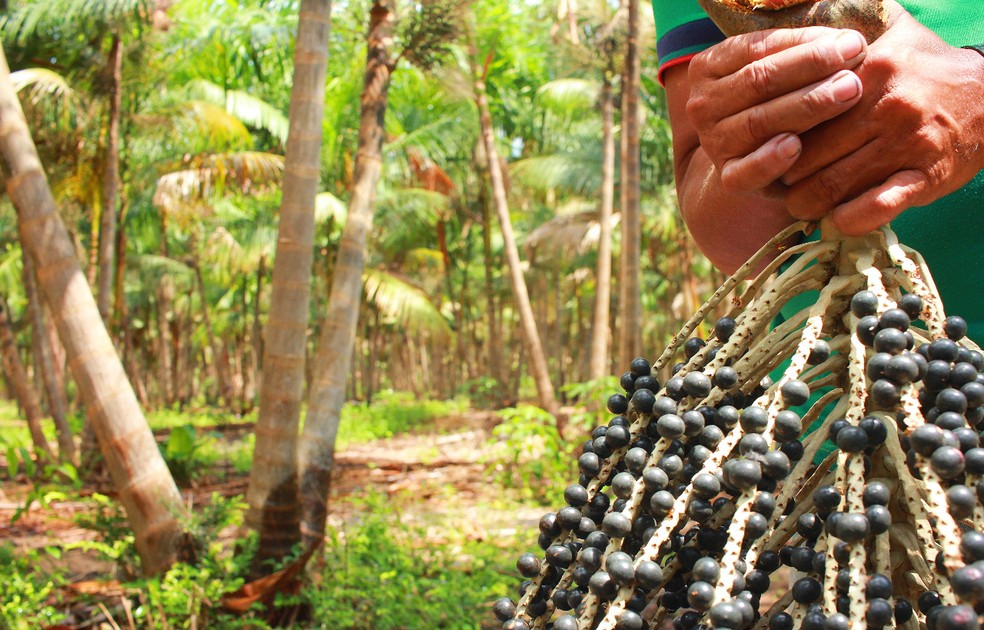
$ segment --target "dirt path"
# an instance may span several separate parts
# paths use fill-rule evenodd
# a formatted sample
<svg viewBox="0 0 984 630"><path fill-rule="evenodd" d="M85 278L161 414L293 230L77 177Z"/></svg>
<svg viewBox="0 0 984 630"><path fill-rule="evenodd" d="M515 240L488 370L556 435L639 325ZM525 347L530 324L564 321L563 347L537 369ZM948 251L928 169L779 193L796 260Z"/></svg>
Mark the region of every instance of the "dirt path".
<svg viewBox="0 0 984 630"><path fill-rule="evenodd" d="M349 446L336 454L336 466L333 477L329 524L338 528L358 516L358 507L346 499L372 491L384 494L407 523L427 527L428 536L442 537L442 532L455 531L475 540L484 540L492 536L535 531L536 522L546 509L534 506L515 511L498 509L494 506L501 499L486 462L491 431L498 421L492 412L470 412L437 420L427 433L411 434ZM45 508L36 503L14 523L14 513L25 504L30 488L25 479L0 483L0 538L21 549L37 549L96 539L97 533L75 524L76 515L91 508L85 502L52 500ZM246 493L248 477L230 472L225 481L182 489L186 499L193 504L205 503L214 491L227 497ZM65 553L60 563L77 580L111 572L111 564L96 560L92 555L77 550ZM82 492L106 491L106 487L95 487ZM237 426L234 436L246 432Z"/></svg>

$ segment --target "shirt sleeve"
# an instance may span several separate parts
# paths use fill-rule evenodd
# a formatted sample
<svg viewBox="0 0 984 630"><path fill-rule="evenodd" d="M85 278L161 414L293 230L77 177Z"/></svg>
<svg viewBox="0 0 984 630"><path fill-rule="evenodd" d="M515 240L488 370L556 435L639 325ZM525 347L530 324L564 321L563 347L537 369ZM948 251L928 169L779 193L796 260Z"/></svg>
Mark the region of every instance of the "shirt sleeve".
<svg viewBox="0 0 984 630"><path fill-rule="evenodd" d="M657 35L658 79L663 84L663 74L666 69L686 62L699 52L719 42L723 41L725 37L694 0L652 0Z"/></svg>

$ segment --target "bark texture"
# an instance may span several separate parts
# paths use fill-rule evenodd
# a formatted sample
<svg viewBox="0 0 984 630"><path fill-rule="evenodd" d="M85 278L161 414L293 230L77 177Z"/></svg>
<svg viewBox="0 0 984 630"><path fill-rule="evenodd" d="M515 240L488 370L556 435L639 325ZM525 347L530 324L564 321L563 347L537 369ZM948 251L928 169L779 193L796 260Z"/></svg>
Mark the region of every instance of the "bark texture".
<svg viewBox="0 0 984 630"><path fill-rule="evenodd" d="M327 512L327 502L334 459L334 446L352 360L362 294L368 232L372 226L377 186L381 173L381 152L385 134L384 121L393 63L390 56L394 19L389 0L374 0L370 12L367 59L360 105L361 112L358 147L354 168L352 192L348 206L348 216L340 241L333 274L327 315L318 340L300 452L301 473L300 488L303 511L301 533L305 545L318 544L323 538Z"/></svg>
<svg viewBox="0 0 984 630"><path fill-rule="evenodd" d="M602 126L603 141L602 146L602 161L599 215L599 239L595 277L596 283L592 325L592 333L589 363L589 380L601 379L610 372L609 363L609 355L611 335L610 326L612 255L612 234L611 223L614 201L614 188L615 148L613 128L613 104L611 80L611 67L604 72L601 96Z"/></svg>
<svg viewBox="0 0 984 630"><path fill-rule="evenodd" d="M114 256L116 240L117 216L117 201L119 185L119 140L122 87L122 43L119 34L113 36L108 63L111 77L109 98L110 103L103 177L98 258L99 267L97 301L99 311L106 326L110 325L112 293L112 283L114 275Z"/></svg>
<svg viewBox="0 0 984 630"><path fill-rule="evenodd" d="M33 259L43 294L50 307L82 399L131 527L145 574L154 574L165 570L175 559L181 532L179 517L184 511L181 497L161 455L104 325L91 291L75 256L75 249L59 216L46 178L12 83L5 57L0 53L0 157L7 175L7 191L16 209L22 242Z"/></svg>
<svg viewBox="0 0 984 630"><path fill-rule="evenodd" d="M300 539L297 474L297 439L305 376L305 364L312 270L315 204L320 181L320 157L331 8L330 0L302 0L300 7L283 191L278 230L278 239L272 275L270 309L264 333L259 415L256 430L256 444L248 494L249 510L246 523L260 532L260 560L283 558Z"/></svg>
<svg viewBox="0 0 984 630"><path fill-rule="evenodd" d="M622 247L620 261L620 344L619 359L621 364L628 365L632 359L642 354L642 317L640 279L641 251L640 170L640 119L639 104L640 82L640 60L638 47L639 25L639 0L628 0L628 14L627 43L622 88L621 167L621 233Z"/></svg>

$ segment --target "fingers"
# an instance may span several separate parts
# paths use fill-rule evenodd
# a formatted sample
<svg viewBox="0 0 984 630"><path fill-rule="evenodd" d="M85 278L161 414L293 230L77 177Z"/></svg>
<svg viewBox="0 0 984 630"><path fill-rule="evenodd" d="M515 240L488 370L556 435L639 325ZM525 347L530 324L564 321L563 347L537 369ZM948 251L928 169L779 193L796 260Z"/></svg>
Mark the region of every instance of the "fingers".
<svg viewBox="0 0 984 630"><path fill-rule="evenodd" d="M730 160L725 163L721 171L721 182L726 189L736 192L751 192L768 187L786 172L795 162L802 150L802 144L796 135L787 133L775 137L747 156Z"/></svg>
<svg viewBox="0 0 984 630"><path fill-rule="evenodd" d="M829 79L782 96L764 104L754 106L722 121L717 128L722 151L740 153L747 147L756 146L782 132L800 134L843 113L852 107L862 97L862 85L857 75L845 69Z"/></svg>
<svg viewBox="0 0 984 630"><path fill-rule="evenodd" d="M781 52L806 44L815 43L819 40L834 40L839 30L823 27L809 27L798 29L779 29L756 32L729 38L698 55L692 62L691 71L712 78L722 78L738 72L751 63L761 60ZM865 46L863 36L855 35L861 42L861 49L856 54L861 54Z"/></svg>
<svg viewBox="0 0 984 630"><path fill-rule="evenodd" d="M885 183L834 209L831 215L831 220L837 229L848 236L860 236L885 225L908 208L923 205L930 201L931 183L926 174L917 170L908 170L897 173L889 178Z"/></svg>
<svg viewBox="0 0 984 630"><path fill-rule="evenodd" d="M729 160L746 156L780 134L804 132L845 112L857 102L861 95L861 82L845 68L857 66L866 51L864 39L856 31L821 28L809 28L794 32L776 31L769 34L758 33L732 38L700 55L690 63L689 74L691 89L686 108L703 146L719 169ZM733 73L722 77L718 74L735 68ZM744 50L733 58L729 54Z"/></svg>
<svg viewBox="0 0 984 630"><path fill-rule="evenodd" d="M889 163L877 158L884 148L879 142L862 143L846 157L831 164L789 187L786 198L790 213L799 220L817 220L829 214L833 209L846 200L856 197L871 188L887 180L897 169L894 163Z"/></svg>

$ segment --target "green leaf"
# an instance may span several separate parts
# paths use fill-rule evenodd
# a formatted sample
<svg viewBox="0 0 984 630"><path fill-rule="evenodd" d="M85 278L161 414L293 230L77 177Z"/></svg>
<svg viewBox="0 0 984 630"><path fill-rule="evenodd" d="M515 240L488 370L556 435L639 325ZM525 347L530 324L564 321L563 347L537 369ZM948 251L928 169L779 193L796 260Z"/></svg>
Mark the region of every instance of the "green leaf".
<svg viewBox="0 0 984 630"><path fill-rule="evenodd" d="M196 430L194 426L189 424L173 428L168 438L166 445L166 454L169 459L181 460L190 458L195 450Z"/></svg>
<svg viewBox="0 0 984 630"><path fill-rule="evenodd" d="M24 465L25 474L29 477L34 477L37 471L36 465L28 449L24 447L20 447L18 450Z"/></svg>
<svg viewBox="0 0 984 630"><path fill-rule="evenodd" d="M10 478L16 477L19 471L19 458L16 447L11 446L6 450L7 467Z"/></svg>

